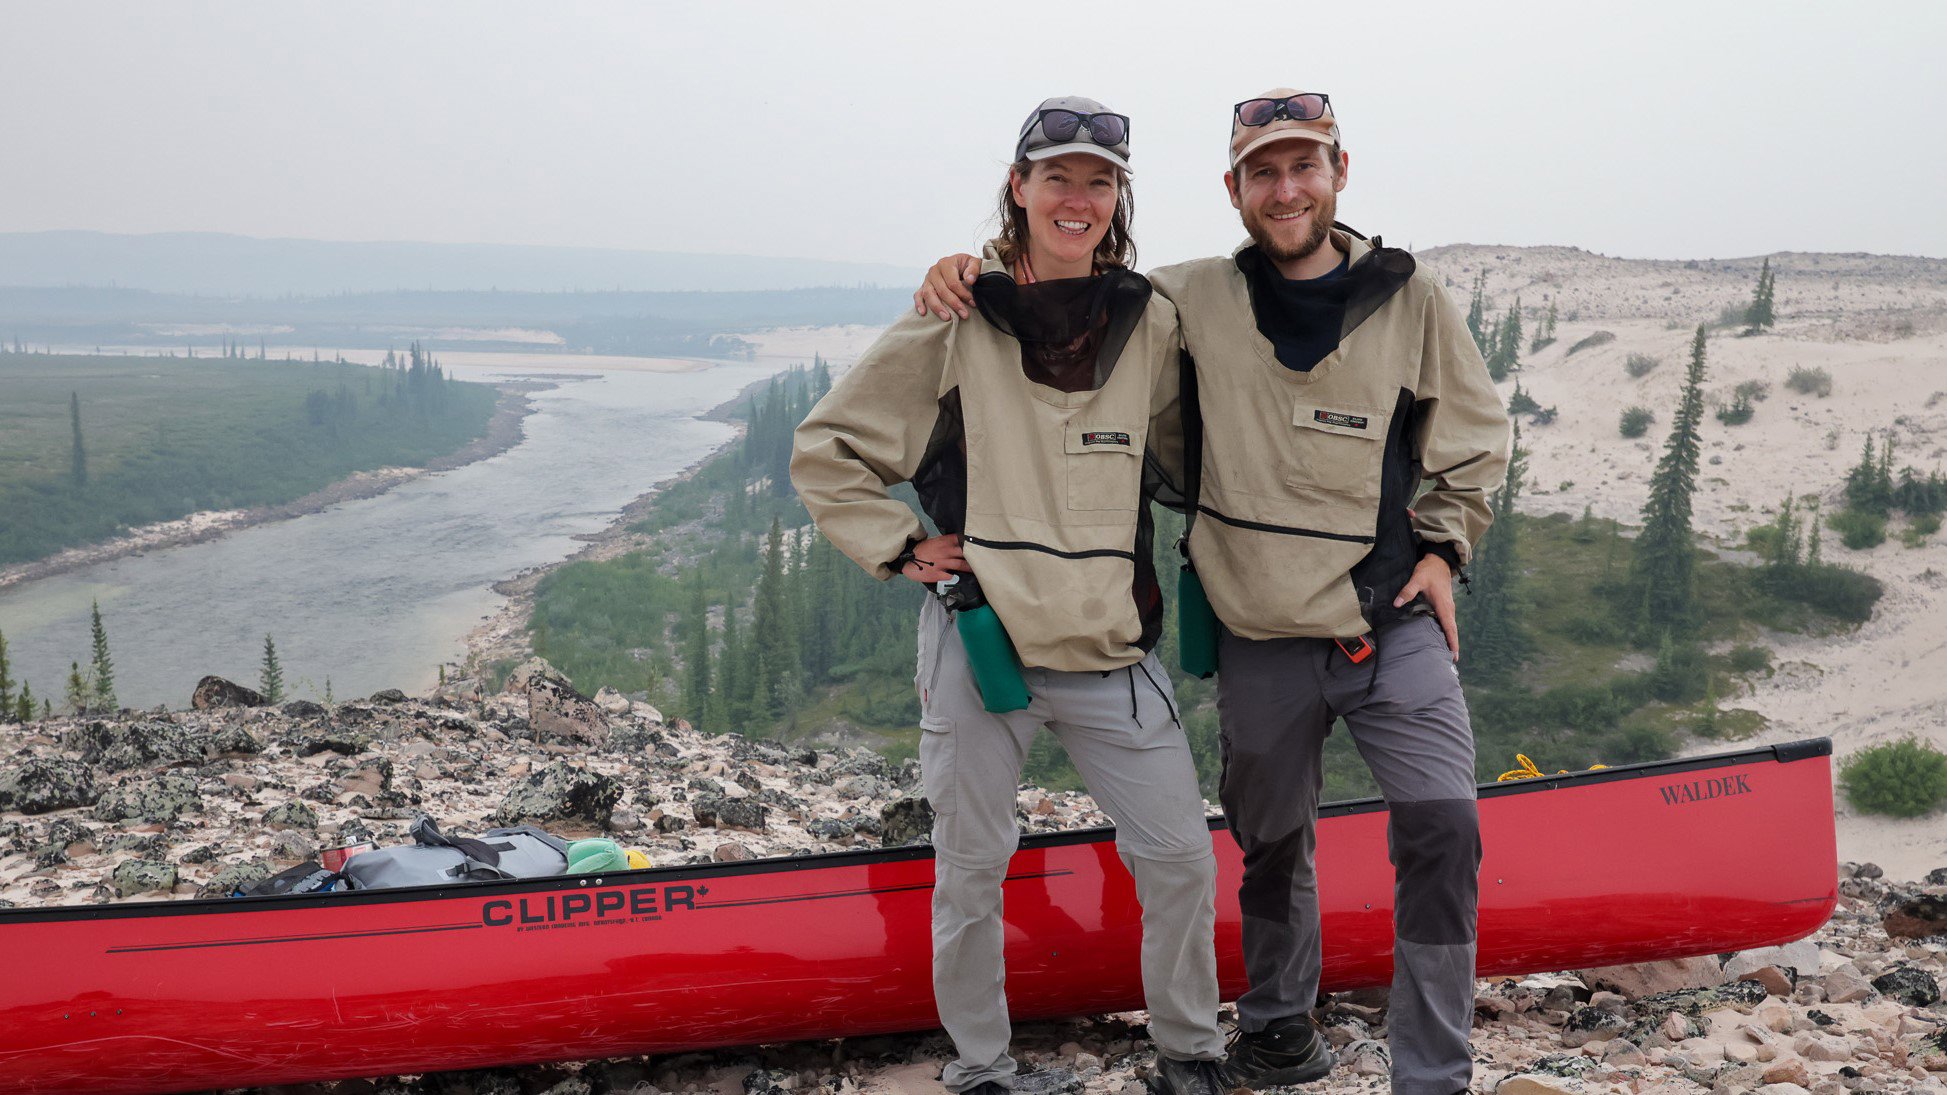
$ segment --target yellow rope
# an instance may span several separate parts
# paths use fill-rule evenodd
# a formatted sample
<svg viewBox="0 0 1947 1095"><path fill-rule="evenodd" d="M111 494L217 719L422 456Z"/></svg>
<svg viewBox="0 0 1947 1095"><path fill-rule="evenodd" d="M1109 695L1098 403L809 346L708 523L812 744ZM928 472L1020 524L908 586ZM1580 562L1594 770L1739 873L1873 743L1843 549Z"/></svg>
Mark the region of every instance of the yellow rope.
<svg viewBox="0 0 1947 1095"><path fill-rule="evenodd" d="M1517 753L1516 757L1519 767L1503 773L1497 778L1497 782L1503 782L1542 777L1546 775L1527 755ZM1608 767L1602 764L1593 764L1586 770L1596 770ZM1569 774L1567 770L1561 770L1556 774Z"/></svg>

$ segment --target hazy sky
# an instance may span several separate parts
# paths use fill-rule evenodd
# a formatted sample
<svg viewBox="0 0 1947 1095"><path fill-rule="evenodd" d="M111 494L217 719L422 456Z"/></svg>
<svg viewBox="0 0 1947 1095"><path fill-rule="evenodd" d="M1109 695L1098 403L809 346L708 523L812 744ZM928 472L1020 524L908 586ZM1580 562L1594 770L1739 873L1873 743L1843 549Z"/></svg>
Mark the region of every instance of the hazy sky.
<svg viewBox="0 0 1947 1095"><path fill-rule="evenodd" d="M1226 250L1242 235L1220 185L1230 104L1283 82L1332 94L1353 165L1340 216L1395 243L1569 244L1629 257L1726 257L1789 249L1947 255L1946 3L1903 3L1216 3L698 3L40 3L0 0L0 231L77 228L124 232L199 230L326 239L521 243L847 258L914 265L982 239L1020 120L1044 95L1086 93L1130 115L1143 266Z"/></svg>

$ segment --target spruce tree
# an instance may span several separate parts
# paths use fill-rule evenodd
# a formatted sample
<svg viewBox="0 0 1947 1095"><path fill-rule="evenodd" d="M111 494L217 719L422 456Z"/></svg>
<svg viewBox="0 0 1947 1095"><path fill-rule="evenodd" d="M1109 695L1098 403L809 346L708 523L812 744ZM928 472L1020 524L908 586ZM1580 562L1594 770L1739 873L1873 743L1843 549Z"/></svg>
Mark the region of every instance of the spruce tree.
<svg viewBox="0 0 1947 1095"><path fill-rule="evenodd" d="M1753 332L1773 326L1775 315L1773 305L1773 276L1767 256L1763 261L1757 284L1754 288L1752 302L1747 308L1746 319L1749 331Z"/></svg>
<svg viewBox="0 0 1947 1095"><path fill-rule="evenodd" d="M1706 329L1701 324L1694 335L1691 361L1665 450L1651 479L1649 497L1643 509L1644 527L1638 540L1631 578L1642 599L1638 621L1640 634L1653 635L1686 625L1694 608L1694 547L1691 534L1692 501L1700 457L1700 429L1704 407L1702 390L1706 359Z"/></svg>
<svg viewBox="0 0 1947 1095"><path fill-rule="evenodd" d="M0 717L9 717L14 710L14 682L11 676L4 634L0 632Z"/></svg>
<svg viewBox="0 0 1947 1095"><path fill-rule="evenodd" d="M86 716L90 710L89 704L92 694L91 686L82 673L77 662L71 662L71 670L66 689L66 702L72 713L78 716Z"/></svg>
<svg viewBox="0 0 1947 1095"><path fill-rule="evenodd" d="M100 711L111 712L120 708L114 689L112 660L97 600L91 603L91 673L93 692L90 706Z"/></svg>
<svg viewBox="0 0 1947 1095"><path fill-rule="evenodd" d="M699 584L694 592L687 626L689 630L685 648L683 713L697 727L705 725L711 689L710 638L707 601L703 587Z"/></svg>
<svg viewBox="0 0 1947 1095"><path fill-rule="evenodd" d="M35 706L30 685L23 680L18 694L14 713L15 721L23 723L32 721L35 713Z"/></svg>
<svg viewBox="0 0 1947 1095"><path fill-rule="evenodd" d="M1485 358L1490 349L1484 325L1485 318L1484 284L1485 274L1484 270L1478 274L1473 287L1469 308L1466 317L1466 324L1479 350Z"/></svg>
<svg viewBox="0 0 1947 1095"><path fill-rule="evenodd" d="M266 633L260 676L260 691L267 704L278 704L284 699L284 686L282 669L272 637Z"/></svg>
<svg viewBox="0 0 1947 1095"><path fill-rule="evenodd" d="M1505 472L1503 485L1489 500L1493 515L1492 534L1484 539L1469 568L1471 595L1461 600L1459 619L1461 645L1470 666L1482 679L1496 682L1508 680L1533 651L1533 641L1524 622L1519 555L1519 520L1515 511L1525 472L1526 451L1520 445L1519 423L1513 426L1512 455Z"/></svg>
<svg viewBox="0 0 1947 1095"><path fill-rule="evenodd" d="M756 589L751 643L754 649L757 683L755 691L756 713L761 719L774 720L793 714L798 696L799 663L796 629L786 589L786 565L781 521L774 517L767 537L763 571Z"/></svg>
<svg viewBox="0 0 1947 1095"><path fill-rule="evenodd" d="M87 483L87 475L86 460L79 409L78 392L71 392L71 415L72 437L71 464L71 481L76 488L85 487Z"/></svg>

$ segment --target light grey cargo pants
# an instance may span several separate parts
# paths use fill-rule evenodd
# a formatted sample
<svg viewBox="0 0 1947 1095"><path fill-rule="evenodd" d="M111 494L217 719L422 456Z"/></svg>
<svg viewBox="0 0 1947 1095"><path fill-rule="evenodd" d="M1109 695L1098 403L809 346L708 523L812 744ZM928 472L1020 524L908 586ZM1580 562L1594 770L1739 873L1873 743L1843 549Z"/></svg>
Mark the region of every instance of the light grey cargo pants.
<svg viewBox="0 0 1947 1095"><path fill-rule="evenodd" d="M1182 1059L1217 1059L1223 1054L1213 937L1215 858L1191 755L1175 713L1172 686L1156 658L1108 673L1024 670L1032 701L1026 710L997 715L984 710L957 632L939 602L928 598L920 620L917 682L922 702L921 761L926 794L934 809L933 982L937 1008L959 1056L943 1072L945 1086L958 1093L990 1079L1007 1085L1017 1066L1007 1051L1011 1030L1004 989L1002 883L1020 835L1014 811L1021 768L1035 732L1045 726L1057 736L1100 807L1116 822L1119 857L1132 874L1143 910L1142 978L1152 1037L1162 1054Z"/></svg>
<svg viewBox="0 0 1947 1095"><path fill-rule="evenodd" d="M1220 640L1219 709L1225 767L1220 797L1230 826L1244 853L1245 871L1240 890L1243 942L1249 989L1238 1001L1240 1025L1249 1032L1313 1008L1318 994L1322 957L1314 857L1316 813L1322 783L1321 750L1336 717L1342 717L1389 805L1389 850L1396 874L1394 971L1388 1021L1395 1095L1449 1095L1467 1088L1472 1070L1468 1039L1472 1026L1480 843L1471 727L1450 653L1436 620L1421 616L1383 627L1375 637L1377 663L1353 664L1330 639L1247 640L1224 632Z"/></svg>

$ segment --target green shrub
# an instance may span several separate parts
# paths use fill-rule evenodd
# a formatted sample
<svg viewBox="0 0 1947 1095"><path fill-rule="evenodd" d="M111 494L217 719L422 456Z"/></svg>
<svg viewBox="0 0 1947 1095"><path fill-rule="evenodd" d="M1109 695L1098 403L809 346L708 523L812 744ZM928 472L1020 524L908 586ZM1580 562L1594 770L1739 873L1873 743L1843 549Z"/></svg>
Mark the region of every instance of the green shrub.
<svg viewBox="0 0 1947 1095"><path fill-rule="evenodd" d="M1815 566L1802 565L1786 568L1770 568L1758 576L1758 580L1772 595L1804 604L1846 622L1862 623L1870 619L1873 608L1883 592L1882 583L1870 576L1841 566L1823 564Z"/></svg>
<svg viewBox="0 0 1947 1095"><path fill-rule="evenodd" d="M1879 545L1885 541L1886 521L1884 517L1855 510L1845 510L1831 516L1827 521L1828 525L1840 535L1842 543L1848 548L1854 550L1865 550Z"/></svg>
<svg viewBox="0 0 1947 1095"><path fill-rule="evenodd" d="M1660 359L1651 355L1640 353L1630 353L1625 360L1625 370L1631 378L1640 378L1657 368L1661 363Z"/></svg>
<svg viewBox="0 0 1947 1095"><path fill-rule="evenodd" d="M1902 541L1908 548L1916 548L1922 546L1926 539L1939 531L1942 524L1942 516L1937 513L1923 513L1914 517L1908 526L1902 533Z"/></svg>
<svg viewBox="0 0 1947 1095"><path fill-rule="evenodd" d="M1795 366L1791 370L1785 382L1785 386L1799 393L1818 396L1822 398L1830 396L1832 389L1832 378L1826 368Z"/></svg>
<svg viewBox="0 0 1947 1095"><path fill-rule="evenodd" d="M1675 737L1668 728L1651 722L1637 722L1605 737L1600 746L1600 755L1604 763L1611 765L1659 760L1672 756L1676 750Z"/></svg>
<svg viewBox="0 0 1947 1095"><path fill-rule="evenodd" d="M1769 649L1761 646L1741 645L1733 648L1729 656L1729 664L1732 671L1739 673L1750 673L1768 671L1771 667L1771 658Z"/></svg>
<svg viewBox="0 0 1947 1095"><path fill-rule="evenodd" d="M1749 402L1762 402L1770 395L1770 383L1760 380L1750 380L1738 384L1734 389L1734 396Z"/></svg>
<svg viewBox="0 0 1947 1095"><path fill-rule="evenodd" d="M1609 331L1597 331L1572 344L1563 357L1571 356L1579 351L1612 342L1616 339L1616 335Z"/></svg>
<svg viewBox="0 0 1947 1095"><path fill-rule="evenodd" d="M1740 425L1746 423L1754 416L1754 406L1752 400L1742 392L1736 394L1730 404L1717 410L1716 415L1719 421L1727 425Z"/></svg>
<svg viewBox="0 0 1947 1095"><path fill-rule="evenodd" d="M1707 666L1701 648L1693 642L1676 642L1666 637L1661 646L1656 664L1649 675L1649 689L1654 698L1673 703L1689 702L1702 698L1708 690Z"/></svg>
<svg viewBox="0 0 1947 1095"><path fill-rule="evenodd" d="M1619 426L1621 436L1628 438L1635 438L1643 436L1654 421L1655 415L1649 408L1639 405L1634 405L1625 409L1622 413Z"/></svg>
<svg viewBox="0 0 1947 1095"><path fill-rule="evenodd" d="M1850 802L1862 811L1905 818L1918 817L1947 804L1947 755L1930 745L1910 737L1865 748L1841 763L1839 782Z"/></svg>

